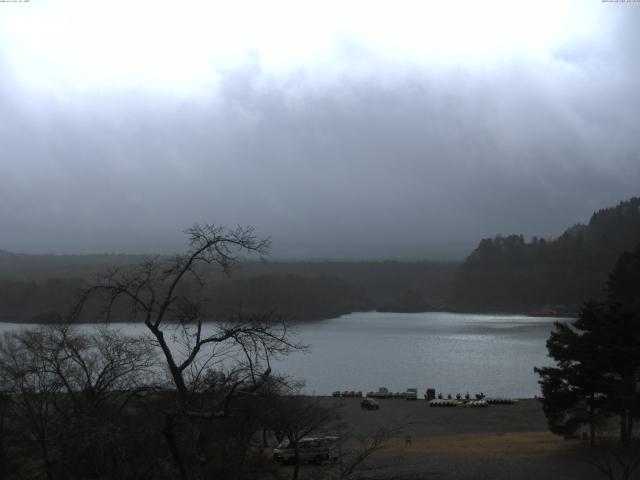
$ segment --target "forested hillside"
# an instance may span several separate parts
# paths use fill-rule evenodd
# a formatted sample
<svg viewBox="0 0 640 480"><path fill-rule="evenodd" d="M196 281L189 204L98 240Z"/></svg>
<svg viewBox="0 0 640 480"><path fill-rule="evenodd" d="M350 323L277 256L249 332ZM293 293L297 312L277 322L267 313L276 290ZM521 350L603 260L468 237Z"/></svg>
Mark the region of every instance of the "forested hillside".
<svg viewBox="0 0 640 480"><path fill-rule="evenodd" d="M452 304L456 309L490 311L508 311L567 314L574 313L585 299L602 297L608 273L623 252L633 250L640 241L640 198L633 198L614 207L601 210L593 214L588 225L574 225L558 238L548 240L535 238L528 242L520 235L483 239L457 271L453 285Z"/></svg>
<svg viewBox="0 0 640 480"><path fill-rule="evenodd" d="M246 262L238 265L229 278L216 269L203 273L210 278L211 287L205 295L207 314L212 318L223 318L240 310L245 312L268 311L299 321L328 318L355 311L372 310L419 311L441 306L450 295L450 287L457 263L376 261L362 262L330 261L271 261L267 262ZM76 291L91 282L94 277L113 268L125 269L141 260L141 256L123 255L26 255L0 251L0 321L45 321L68 311L76 301ZM84 321L90 322L100 320L100 312L90 306L82 317ZM128 317L126 308L122 308L115 320L124 320Z"/></svg>

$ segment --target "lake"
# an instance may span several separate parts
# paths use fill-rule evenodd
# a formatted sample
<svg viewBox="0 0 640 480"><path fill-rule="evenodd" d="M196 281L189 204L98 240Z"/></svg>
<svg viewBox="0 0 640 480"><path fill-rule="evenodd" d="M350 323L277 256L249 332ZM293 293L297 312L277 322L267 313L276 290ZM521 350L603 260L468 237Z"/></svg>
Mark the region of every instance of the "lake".
<svg viewBox="0 0 640 480"><path fill-rule="evenodd" d="M295 328L298 339L309 347L307 352L293 354L275 363L274 370L306 382L305 392L324 396L335 390L375 390L382 385L394 391L403 391L410 387L417 387L422 395L428 386L446 394L483 392L491 396L532 397L540 393L533 367L551 365L545 345L554 321L563 319L507 315L459 314L437 312L405 314L399 313L360 312L318 322L300 324ZM139 324L115 324L114 328L133 334L144 332L144 326ZM18 328L17 324L0 324L0 331Z"/></svg>
<svg viewBox="0 0 640 480"><path fill-rule="evenodd" d="M489 395L530 397L541 394L533 367L549 365L553 362L547 355L545 343L555 321L567 319L529 317L525 316L460 314L435 312L410 314L367 312L349 314L338 318L299 326L299 337L311 347L308 354L293 354L279 363L279 369L295 377L306 379L306 391L316 394L327 394L335 390L360 390L364 392L384 386L395 391L403 391L410 387L416 387L423 393L428 386L447 394L484 392Z"/></svg>

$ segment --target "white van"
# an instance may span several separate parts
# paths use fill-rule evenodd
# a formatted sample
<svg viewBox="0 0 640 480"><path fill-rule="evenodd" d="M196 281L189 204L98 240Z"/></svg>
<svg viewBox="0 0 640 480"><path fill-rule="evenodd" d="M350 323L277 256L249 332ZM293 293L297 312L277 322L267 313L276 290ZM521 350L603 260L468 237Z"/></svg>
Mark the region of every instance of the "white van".
<svg viewBox="0 0 640 480"><path fill-rule="evenodd" d="M336 462L338 459L337 445L338 437L334 436L327 436L323 437L310 437L304 438L298 441L299 463L311 463L320 464L326 461ZM295 450L290 444L289 440L286 439L273 450L273 459L284 464L295 463Z"/></svg>
<svg viewBox="0 0 640 480"><path fill-rule="evenodd" d="M405 394L405 398L408 400L417 400L418 389L416 388L408 388Z"/></svg>

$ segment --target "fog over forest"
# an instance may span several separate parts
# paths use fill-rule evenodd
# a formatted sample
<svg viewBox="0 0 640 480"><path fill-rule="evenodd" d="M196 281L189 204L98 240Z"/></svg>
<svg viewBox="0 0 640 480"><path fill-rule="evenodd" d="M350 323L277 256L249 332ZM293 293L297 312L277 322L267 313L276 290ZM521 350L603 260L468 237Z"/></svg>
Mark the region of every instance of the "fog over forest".
<svg viewBox="0 0 640 480"><path fill-rule="evenodd" d="M259 234L272 237L275 258L341 258L458 259L467 255L482 237L513 233L551 238L575 222L587 222L592 212L638 194L640 183L640 89L640 4L593 1L527 3L515 9L510 2L455 2L457 11L437 3L401 2L391 10L356 2L345 9L333 3L302 7L293 2L270 2L268 7L239 2L238 7L199 3L183 9L180 2L100 2L0 3L0 248L23 252L172 252L183 248L182 230L196 222L255 225ZM454 19L451 30L437 29L442 18Z"/></svg>

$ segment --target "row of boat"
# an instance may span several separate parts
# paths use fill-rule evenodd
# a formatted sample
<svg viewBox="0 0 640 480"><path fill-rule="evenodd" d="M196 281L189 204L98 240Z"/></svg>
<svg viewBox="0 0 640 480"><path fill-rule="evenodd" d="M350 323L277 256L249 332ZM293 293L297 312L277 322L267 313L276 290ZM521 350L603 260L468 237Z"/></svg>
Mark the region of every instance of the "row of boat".
<svg viewBox="0 0 640 480"><path fill-rule="evenodd" d="M485 400L472 400L468 401L450 400L432 400L428 402L430 407L486 407L490 404Z"/></svg>
<svg viewBox="0 0 640 480"><path fill-rule="evenodd" d="M505 404L517 404L519 400L508 397L494 397L480 400L465 400L443 399L436 399L428 401L431 407L486 407L490 405Z"/></svg>
<svg viewBox="0 0 640 480"><path fill-rule="evenodd" d="M332 397L351 397L360 398L364 397L371 398L383 399L390 398L405 399L407 396L407 392L390 392L385 390L384 392L380 391L369 391L364 396L362 391L347 390L343 391L336 391L332 393Z"/></svg>
<svg viewBox="0 0 640 480"><path fill-rule="evenodd" d="M367 398L384 399L388 399L392 398L399 399L405 399L409 398L413 399L417 399L417 389L410 388L405 392L392 392L383 387L382 387L377 391L370 391L363 395L362 391L347 390L343 391L336 391L332 393L332 397L350 397L361 398L364 396Z"/></svg>
<svg viewBox="0 0 640 480"><path fill-rule="evenodd" d="M424 396L431 406L442 406L446 407L451 406L483 407L493 404L513 404L518 403L518 400L510 397L486 397L484 393L476 394L474 400L468 393L463 397L459 394L453 399L450 394L448 398L444 398L440 393L436 398L435 389L429 388L426 392ZM391 392L386 387L381 387L376 391L370 391L366 393L366 398L383 399L406 399L413 400L417 399L417 389L413 388L409 388L406 392ZM344 391L334 391L332 397L348 397L363 398L363 391L346 390Z"/></svg>

